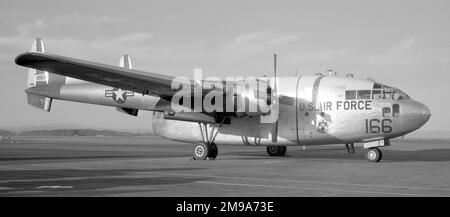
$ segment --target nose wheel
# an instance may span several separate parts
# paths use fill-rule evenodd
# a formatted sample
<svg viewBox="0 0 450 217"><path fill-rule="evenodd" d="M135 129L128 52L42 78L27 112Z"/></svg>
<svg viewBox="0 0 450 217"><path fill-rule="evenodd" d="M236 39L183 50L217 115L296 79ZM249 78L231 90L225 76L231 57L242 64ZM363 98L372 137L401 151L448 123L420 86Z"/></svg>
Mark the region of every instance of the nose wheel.
<svg viewBox="0 0 450 217"><path fill-rule="evenodd" d="M371 162L379 162L382 158L382 151L381 153L380 149L373 147L375 148L369 148L369 150L366 155L367 160Z"/></svg>

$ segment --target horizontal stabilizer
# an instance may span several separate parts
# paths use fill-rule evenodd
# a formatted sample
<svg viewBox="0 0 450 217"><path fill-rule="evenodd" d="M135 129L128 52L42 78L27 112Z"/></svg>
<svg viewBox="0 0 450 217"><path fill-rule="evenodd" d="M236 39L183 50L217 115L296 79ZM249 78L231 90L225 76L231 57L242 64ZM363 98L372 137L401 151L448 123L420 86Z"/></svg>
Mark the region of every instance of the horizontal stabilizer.
<svg viewBox="0 0 450 217"><path fill-rule="evenodd" d="M27 98L28 104L29 104L42 110L49 112L51 108L52 100L52 99L48 97L31 94L27 94Z"/></svg>

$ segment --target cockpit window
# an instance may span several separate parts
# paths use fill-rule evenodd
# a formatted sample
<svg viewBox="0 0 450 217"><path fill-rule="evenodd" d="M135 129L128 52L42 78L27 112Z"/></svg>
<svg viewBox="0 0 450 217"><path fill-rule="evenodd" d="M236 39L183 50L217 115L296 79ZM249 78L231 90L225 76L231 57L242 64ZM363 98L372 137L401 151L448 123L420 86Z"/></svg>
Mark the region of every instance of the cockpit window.
<svg viewBox="0 0 450 217"><path fill-rule="evenodd" d="M345 92L346 100L366 99L371 99L371 90L348 90Z"/></svg>
<svg viewBox="0 0 450 217"><path fill-rule="evenodd" d="M375 99L386 99L401 100L405 100L409 99L409 96L400 90L395 88L377 83L374 83L372 93L372 98Z"/></svg>
<svg viewBox="0 0 450 217"><path fill-rule="evenodd" d="M384 89L383 92L383 99L392 99L392 94L391 96L392 93L390 89Z"/></svg>
<svg viewBox="0 0 450 217"><path fill-rule="evenodd" d="M345 93L345 98L346 100L367 99L379 99L400 100L405 100L409 99L409 96L400 90L399 89L377 83L374 83L373 88L372 90L346 90Z"/></svg>
<svg viewBox="0 0 450 217"><path fill-rule="evenodd" d="M381 92L381 90L377 90L375 88L372 92L372 98L375 99L381 99L383 98Z"/></svg>
<svg viewBox="0 0 450 217"><path fill-rule="evenodd" d="M357 94L358 99L371 99L371 91L369 90L359 90L358 89Z"/></svg>
<svg viewBox="0 0 450 217"><path fill-rule="evenodd" d="M348 90L350 91L346 91L346 100L355 100L356 98L356 91L354 90Z"/></svg>
<svg viewBox="0 0 450 217"><path fill-rule="evenodd" d="M394 93L393 95L394 99L401 100L406 100L410 98L408 95L400 90L396 89L394 89Z"/></svg>

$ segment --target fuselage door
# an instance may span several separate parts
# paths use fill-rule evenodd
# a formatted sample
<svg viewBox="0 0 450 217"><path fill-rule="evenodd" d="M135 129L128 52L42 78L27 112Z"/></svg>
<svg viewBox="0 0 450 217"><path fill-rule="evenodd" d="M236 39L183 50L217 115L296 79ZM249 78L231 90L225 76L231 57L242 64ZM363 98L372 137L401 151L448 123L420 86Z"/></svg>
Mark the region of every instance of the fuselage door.
<svg viewBox="0 0 450 217"><path fill-rule="evenodd" d="M297 87L297 107L296 111L297 115L296 119L297 125L297 140L299 144L304 144L313 139L313 135L316 130L316 115L315 106L317 98L318 88L322 76L310 76L306 77L302 77L298 82Z"/></svg>

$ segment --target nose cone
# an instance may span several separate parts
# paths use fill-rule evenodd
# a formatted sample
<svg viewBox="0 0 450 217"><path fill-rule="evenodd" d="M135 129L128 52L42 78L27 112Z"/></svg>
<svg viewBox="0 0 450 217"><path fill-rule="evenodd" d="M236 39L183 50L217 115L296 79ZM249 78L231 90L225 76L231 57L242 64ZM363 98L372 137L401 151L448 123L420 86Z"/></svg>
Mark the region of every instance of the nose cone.
<svg viewBox="0 0 450 217"><path fill-rule="evenodd" d="M401 131L404 133L408 133L418 129L422 127L430 118L431 114L430 110L427 106L422 103L412 100L408 100L410 101L405 102L400 106L401 110L400 113Z"/></svg>
<svg viewBox="0 0 450 217"><path fill-rule="evenodd" d="M422 104L422 123L423 121L422 125L423 125L429 120L431 116L431 112L429 108L426 105Z"/></svg>

